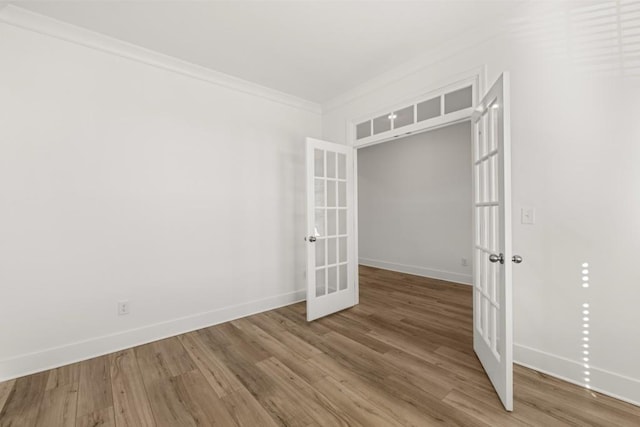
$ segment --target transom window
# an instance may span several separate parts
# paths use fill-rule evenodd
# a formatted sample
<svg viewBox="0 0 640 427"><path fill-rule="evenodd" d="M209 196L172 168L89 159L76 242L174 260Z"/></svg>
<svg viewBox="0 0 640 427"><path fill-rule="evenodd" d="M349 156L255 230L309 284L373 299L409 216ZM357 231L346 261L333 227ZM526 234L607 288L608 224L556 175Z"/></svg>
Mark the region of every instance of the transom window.
<svg viewBox="0 0 640 427"><path fill-rule="evenodd" d="M377 142L428 128L437 125L439 121L446 122L469 117L476 100L477 78L465 80L430 93L423 96L414 101L399 106L391 111L373 116L363 121L358 121L355 125L354 133L356 145L362 145Z"/></svg>

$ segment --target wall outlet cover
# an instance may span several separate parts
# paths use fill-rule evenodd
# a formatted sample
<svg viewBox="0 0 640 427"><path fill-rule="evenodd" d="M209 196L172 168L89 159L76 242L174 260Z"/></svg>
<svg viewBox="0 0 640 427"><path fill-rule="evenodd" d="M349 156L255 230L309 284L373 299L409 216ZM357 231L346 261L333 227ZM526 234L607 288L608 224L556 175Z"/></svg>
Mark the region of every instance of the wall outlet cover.
<svg viewBox="0 0 640 427"><path fill-rule="evenodd" d="M535 222L535 208L529 207L523 207L521 210L521 223L524 224L534 224Z"/></svg>
<svg viewBox="0 0 640 427"><path fill-rule="evenodd" d="M129 301L119 301L118 304L118 316L127 315L130 313L130 305Z"/></svg>

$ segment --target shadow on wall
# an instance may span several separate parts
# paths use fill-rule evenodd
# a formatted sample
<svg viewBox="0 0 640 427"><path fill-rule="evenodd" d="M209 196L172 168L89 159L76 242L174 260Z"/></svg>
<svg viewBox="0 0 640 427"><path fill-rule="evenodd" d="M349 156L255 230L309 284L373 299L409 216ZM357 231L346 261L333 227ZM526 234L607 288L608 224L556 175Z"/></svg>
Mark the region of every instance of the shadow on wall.
<svg viewBox="0 0 640 427"><path fill-rule="evenodd" d="M561 10L557 9L541 14L533 14L529 17L520 19L512 23L511 33L516 37L528 42L558 58L568 58L578 71L615 76L640 76L640 1L630 1L618 0L595 3L568 5Z"/></svg>

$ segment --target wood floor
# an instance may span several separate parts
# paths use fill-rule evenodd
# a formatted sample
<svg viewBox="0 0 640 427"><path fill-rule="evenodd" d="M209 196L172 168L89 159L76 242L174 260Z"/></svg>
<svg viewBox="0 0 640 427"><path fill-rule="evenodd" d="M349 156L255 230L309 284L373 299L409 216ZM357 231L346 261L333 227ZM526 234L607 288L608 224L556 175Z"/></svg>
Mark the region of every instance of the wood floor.
<svg viewBox="0 0 640 427"><path fill-rule="evenodd" d="M361 266L361 305L309 324L304 320L305 305L298 304L4 383L0 383L0 426L169 426L173 427L190 426L407 426L452 425L469 426L556 426L563 425L640 426L639 408L518 366L515 370L515 412L506 414L472 350L470 287Z"/></svg>

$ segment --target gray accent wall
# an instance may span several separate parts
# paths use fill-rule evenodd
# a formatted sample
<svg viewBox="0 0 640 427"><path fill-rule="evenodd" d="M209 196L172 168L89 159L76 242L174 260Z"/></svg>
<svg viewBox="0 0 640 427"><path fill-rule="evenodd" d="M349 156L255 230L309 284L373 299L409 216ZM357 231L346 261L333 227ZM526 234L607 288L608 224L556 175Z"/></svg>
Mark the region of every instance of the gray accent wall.
<svg viewBox="0 0 640 427"><path fill-rule="evenodd" d="M468 121L427 132L413 135L358 150L359 255L361 264L368 265L464 283L471 283L472 210L471 205L471 126ZM467 259L467 266L462 265L462 258Z"/></svg>

